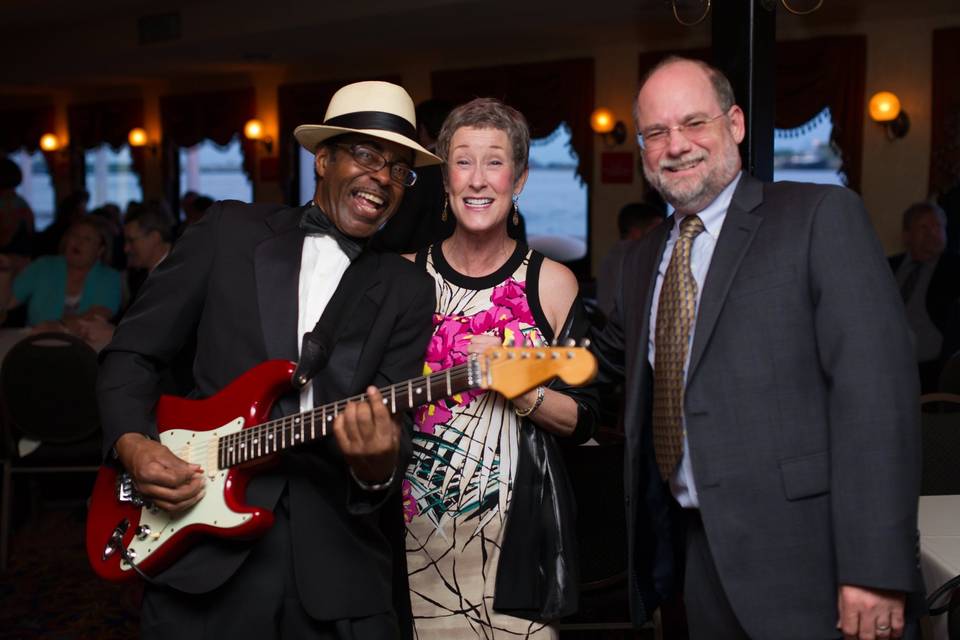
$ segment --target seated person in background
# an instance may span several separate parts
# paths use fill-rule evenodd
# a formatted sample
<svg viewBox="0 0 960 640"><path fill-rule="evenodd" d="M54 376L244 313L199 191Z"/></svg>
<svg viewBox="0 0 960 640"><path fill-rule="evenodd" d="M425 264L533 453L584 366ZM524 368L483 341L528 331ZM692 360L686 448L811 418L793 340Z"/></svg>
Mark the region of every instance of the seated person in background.
<svg viewBox="0 0 960 640"><path fill-rule="evenodd" d="M14 278L10 256L0 256L0 300L6 310L22 304L27 304L27 324L40 330L75 331L78 318L98 315L108 319L120 309L121 285L120 273L108 267L110 247L106 230L101 220L95 217L85 217L77 220L69 227L63 238L60 255L39 257Z"/></svg>
<svg viewBox="0 0 960 640"><path fill-rule="evenodd" d="M129 270L127 283L130 289L131 298L135 296L139 288L147 277L170 252L174 237L174 225L173 214L165 201L154 198L130 206L124 220L123 230L124 244L123 248L126 255Z"/></svg>
<svg viewBox="0 0 960 640"><path fill-rule="evenodd" d="M909 206L903 214L903 240L906 251L890 257L889 261L904 301L908 321L913 337L919 369L922 393L937 392L939 375L947 359L959 348L956 307L960 293L960 257L945 252L946 242L946 216L940 207L933 203L921 202Z"/></svg>
<svg viewBox="0 0 960 640"><path fill-rule="evenodd" d="M126 257L123 250L123 242L121 218L121 210L119 206L113 203L105 203L105 204L90 211L89 215L99 217L103 219L109 232L109 236L111 240L111 249L112 259L109 266L120 271L126 269Z"/></svg>
<svg viewBox="0 0 960 640"><path fill-rule="evenodd" d="M131 300L136 297L137 293L149 274L167 257L172 247L174 232L174 221L169 206L161 199L148 199L141 203L131 203L126 214L123 227L124 249L127 259L126 285L129 290L129 296ZM84 319L79 322L79 335L96 350L102 349L112 338L116 326L107 318L98 316ZM191 362L186 362L188 370Z"/></svg>
<svg viewBox="0 0 960 640"><path fill-rule="evenodd" d="M22 180L22 173L17 163L6 157L0 157L0 253L6 253L29 257L34 231L34 215L29 205L16 191Z"/></svg>
<svg viewBox="0 0 960 640"><path fill-rule="evenodd" d="M613 285L617 278L616 270L626 249L631 241L638 240L665 219L665 211L661 208L646 202L636 202L625 205L619 212L617 221L620 239L603 258L599 266L596 285L597 303L598 308L608 317L612 309L614 296Z"/></svg>
<svg viewBox="0 0 960 640"><path fill-rule="evenodd" d="M54 220L47 228L35 235L32 245L32 253L33 257L48 255L54 255L61 251L63 237L68 228L77 220L87 215L87 206L90 195L86 190L80 189L61 199L54 213Z"/></svg>

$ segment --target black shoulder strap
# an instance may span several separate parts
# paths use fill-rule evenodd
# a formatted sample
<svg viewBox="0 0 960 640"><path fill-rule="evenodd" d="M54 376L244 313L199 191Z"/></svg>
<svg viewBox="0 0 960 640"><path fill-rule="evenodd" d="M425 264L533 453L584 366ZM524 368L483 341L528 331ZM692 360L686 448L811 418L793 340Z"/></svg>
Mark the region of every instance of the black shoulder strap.
<svg viewBox="0 0 960 640"><path fill-rule="evenodd" d="M433 246L432 244L418 250L416 254L415 260L415 264L421 267L426 268L427 257L429 252L432 250Z"/></svg>
<svg viewBox="0 0 960 640"><path fill-rule="evenodd" d="M334 293L321 314L314 328L303 336L299 361L291 381L294 388L298 390L307 384L326 365L333 347L333 342L345 308L349 287L342 286L346 276L345 273Z"/></svg>

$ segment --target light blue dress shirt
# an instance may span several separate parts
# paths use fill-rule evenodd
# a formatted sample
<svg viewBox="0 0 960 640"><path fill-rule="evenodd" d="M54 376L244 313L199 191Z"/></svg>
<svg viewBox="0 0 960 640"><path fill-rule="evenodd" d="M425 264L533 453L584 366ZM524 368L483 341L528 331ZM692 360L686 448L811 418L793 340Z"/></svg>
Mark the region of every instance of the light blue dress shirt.
<svg viewBox="0 0 960 640"><path fill-rule="evenodd" d="M704 225L704 230L694 240L691 251L691 271L697 285L696 301L698 315L701 296L714 251L734 192L739 182L741 173L702 211L697 214ZM683 508L699 508L699 501L691 462L684 418L683 454L680 463L669 479L671 492ZM651 308L648 353L650 365L654 368L656 324L660 293L663 281L679 232L680 216L675 216L658 270ZM684 381L686 381L696 326L695 322L690 334L686 361L684 367Z"/></svg>

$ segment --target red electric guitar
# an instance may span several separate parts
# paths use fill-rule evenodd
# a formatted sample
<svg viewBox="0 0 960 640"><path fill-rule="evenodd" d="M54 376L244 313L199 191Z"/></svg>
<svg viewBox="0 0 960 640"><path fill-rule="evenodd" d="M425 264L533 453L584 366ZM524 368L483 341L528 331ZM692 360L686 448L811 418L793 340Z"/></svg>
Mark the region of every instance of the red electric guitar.
<svg viewBox="0 0 960 640"><path fill-rule="evenodd" d="M177 559L196 537L203 535L246 539L258 537L273 524L272 512L243 503L247 482L269 455L324 437L347 402L366 399L363 395L321 406L306 412L264 422L276 398L290 390L295 363L275 359L252 368L214 396L199 401L167 396L160 397L156 412L160 442L185 461L202 466L207 484L205 498L189 509L176 515L155 508L138 492L131 476L114 466L101 466L93 491L86 527L86 550L94 571L104 579L121 582L140 575L148 579ZM467 362L450 369L389 386L380 390L392 414L472 389L483 388L513 398L557 376L570 384L583 384L594 377L598 365L590 352L581 347L556 347L548 348L495 348L471 356Z"/></svg>

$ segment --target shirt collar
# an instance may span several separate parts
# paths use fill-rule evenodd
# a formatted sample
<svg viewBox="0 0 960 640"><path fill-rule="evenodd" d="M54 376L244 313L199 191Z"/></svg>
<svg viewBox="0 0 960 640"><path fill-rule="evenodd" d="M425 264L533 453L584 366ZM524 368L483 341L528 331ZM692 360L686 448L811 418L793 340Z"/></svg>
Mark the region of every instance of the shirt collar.
<svg viewBox="0 0 960 640"><path fill-rule="evenodd" d="M736 176L705 209L697 213L704 225L704 231L714 238L718 238L725 219L726 214L735 191L742 177L742 172L738 172ZM675 216L674 225L675 232L678 232L681 217Z"/></svg>

